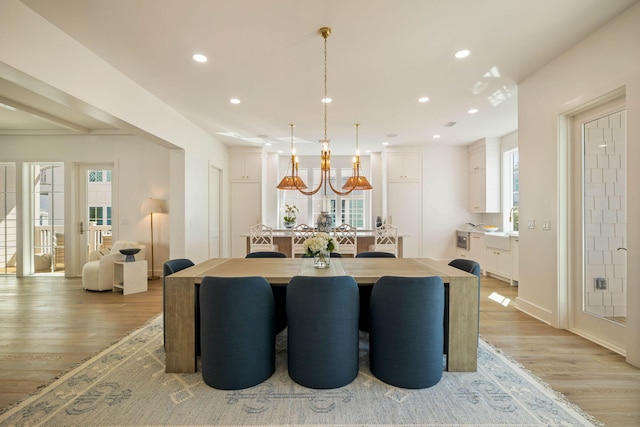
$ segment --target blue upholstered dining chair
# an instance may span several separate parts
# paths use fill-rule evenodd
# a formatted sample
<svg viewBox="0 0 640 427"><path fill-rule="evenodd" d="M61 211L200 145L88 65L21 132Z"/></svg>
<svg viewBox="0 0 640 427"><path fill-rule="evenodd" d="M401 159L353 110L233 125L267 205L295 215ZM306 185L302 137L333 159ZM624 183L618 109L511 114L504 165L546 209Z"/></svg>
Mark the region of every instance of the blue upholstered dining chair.
<svg viewBox="0 0 640 427"><path fill-rule="evenodd" d="M355 279L349 276L318 277L296 276L291 279L287 288L288 354L288 371L292 380L303 386L315 389L328 389L341 387L353 381L358 375L359 352L358 345L358 288Z"/></svg>
<svg viewBox="0 0 640 427"><path fill-rule="evenodd" d="M392 253L388 252L374 251L368 251L366 252L362 252L359 253L354 257L359 258L396 258L396 256Z"/></svg>
<svg viewBox="0 0 640 427"><path fill-rule="evenodd" d="M372 288L371 286L359 286L360 312L359 329L366 332L369 332L369 304ZM389 252L371 251L357 253L355 258L397 258L394 254Z"/></svg>
<svg viewBox="0 0 640 427"><path fill-rule="evenodd" d="M245 258L287 258L287 255L285 253L274 251L259 251L255 252L251 252L246 255Z"/></svg>
<svg viewBox="0 0 640 427"><path fill-rule="evenodd" d="M201 366L203 379L206 384L214 388L226 390L235 390L251 387L268 379L275 371L274 301L271 287L264 277L212 277L208 276L203 278L200 288Z"/></svg>
<svg viewBox="0 0 640 427"><path fill-rule="evenodd" d="M271 285L274 298L275 310L275 333L277 334L286 328L286 285ZM272 251L260 251L258 252L252 252L246 255L245 258L288 258L285 253Z"/></svg>
<svg viewBox="0 0 640 427"><path fill-rule="evenodd" d="M166 350L166 320L165 316L166 308L166 278L167 276L192 266L195 264L191 260L184 258L179 258L166 261L163 266L163 329L164 333L163 338L165 343L164 345ZM196 326L198 317L196 312ZM198 339L196 334L196 342L197 344ZM198 346L196 343L196 350L197 352ZM196 311L197 309L197 303L196 305Z"/></svg>
<svg viewBox="0 0 640 427"><path fill-rule="evenodd" d="M480 296L481 271L481 267L479 263L475 261L467 259L453 259L448 265L477 276L478 278L478 333L479 331ZM448 284L445 284L445 307L444 328L445 334L444 349L444 353L448 354L448 341L449 319L449 307L448 303L449 299L449 288Z"/></svg>
<svg viewBox="0 0 640 427"><path fill-rule="evenodd" d="M373 375L384 382L397 387L413 389L432 387L441 380L443 368L443 345L444 283L440 277L405 277L383 276L374 284L370 302L370 320L369 347L370 369Z"/></svg>

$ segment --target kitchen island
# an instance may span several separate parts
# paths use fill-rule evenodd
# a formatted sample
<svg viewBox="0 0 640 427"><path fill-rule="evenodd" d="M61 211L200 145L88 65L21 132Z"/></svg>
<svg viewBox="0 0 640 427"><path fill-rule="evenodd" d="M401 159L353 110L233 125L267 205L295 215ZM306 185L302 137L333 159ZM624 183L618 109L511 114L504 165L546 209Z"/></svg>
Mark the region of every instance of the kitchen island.
<svg viewBox="0 0 640 427"><path fill-rule="evenodd" d="M279 229L277 230L273 230L273 243L278 245L278 251L284 253L289 257L291 257L291 249L292 231L287 229ZM359 230L357 232L357 253L365 252L369 251L369 246L374 244L374 230ZM403 238L408 236L398 234L398 258L403 258ZM246 250L248 254L250 251L250 237L249 233L241 235L246 238Z"/></svg>

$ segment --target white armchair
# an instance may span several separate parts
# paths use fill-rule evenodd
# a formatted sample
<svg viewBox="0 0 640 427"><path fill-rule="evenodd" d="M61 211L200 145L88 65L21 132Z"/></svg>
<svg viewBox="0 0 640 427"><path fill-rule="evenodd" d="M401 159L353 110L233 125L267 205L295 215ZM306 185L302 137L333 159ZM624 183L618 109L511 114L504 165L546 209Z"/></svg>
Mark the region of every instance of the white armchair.
<svg viewBox="0 0 640 427"><path fill-rule="evenodd" d="M114 270L113 266L114 262L124 261L125 256L120 253L120 249L137 248L142 249L135 256L135 261L145 260L145 246L136 243L127 241L116 241L110 251L106 249L95 251L90 255L90 261L83 266L82 273L82 284L84 289L98 291L113 290L113 276Z"/></svg>

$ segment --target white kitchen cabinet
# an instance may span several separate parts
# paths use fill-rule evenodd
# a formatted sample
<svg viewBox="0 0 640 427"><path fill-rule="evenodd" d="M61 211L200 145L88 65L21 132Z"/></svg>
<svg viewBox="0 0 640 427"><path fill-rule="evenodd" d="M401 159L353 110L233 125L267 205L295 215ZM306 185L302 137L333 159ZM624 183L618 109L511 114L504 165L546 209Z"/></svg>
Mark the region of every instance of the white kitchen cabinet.
<svg viewBox="0 0 640 427"><path fill-rule="evenodd" d="M468 172L471 173L475 172L479 170L486 169L486 150L476 147L472 150L470 146L469 152L468 163Z"/></svg>
<svg viewBox="0 0 640 427"><path fill-rule="evenodd" d="M469 162L468 184L469 196L469 211L476 213L496 213L500 212L500 141L496 138L485 138L470 145L468 158Z"/></svg>
<svg viewBox="0 0 640 427"><path fill-rule="evenodd" d="M261 181L262 162L262 157L260 153L234 153L230 155L229 159L230 181L259 182Z"/></svg>
<svg viewBox="0 0 640 427"><path fill-rule="evenodd" d="M486 248L485 253L485 271L486 273L508 281L511 281L512 268L511 240L509 236L486 234L485 239Z"/></svg>
<svg viewBox="0 0 640 427"><path fill-rule="evenodd" d="M249 233L249 228L256 225L260 221L261 209L261 183L245 182L231 182L230 201L231 209L230 220L231 232L230 236L231 246L231 256L235 258L243 258L246 254L246 238L240 235Z"/></svg>
<svg viewBox="0 0 640 427"><path fill-rule="evenodd" d="M421 178L421 161L422 157L421 153L405 152L387 153L387 168L388 182L419 182Z"/></svg>
<svg viewBox="0 0 640 427"><path fill-rule="evenodd" d="M471 232L469 237L470 241L469 245L470 247L469 254L469 258L479 263L482 271L485 271L484 265L485 261L485 237L484 232Z"/></svg>
<svg viewBox="0 0 640 427"><path fill-rule="evenodd" d="M421 226L422 222L421 215L422 210L421 186L420 182L390 182L388 185L388 207L387 211L391 224L398 227L398 234L403 236L403 257L408 258L421 256L422 231Z"/></svg>

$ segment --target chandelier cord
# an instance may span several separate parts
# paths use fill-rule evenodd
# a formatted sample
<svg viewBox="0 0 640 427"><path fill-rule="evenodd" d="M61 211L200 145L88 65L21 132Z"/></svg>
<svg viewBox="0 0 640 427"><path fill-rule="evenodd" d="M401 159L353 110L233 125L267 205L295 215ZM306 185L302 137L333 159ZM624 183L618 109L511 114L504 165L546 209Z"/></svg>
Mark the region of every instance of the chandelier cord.
<svg viewBox="0 0 640 427"><path fill-rule="evenodd" d="M354 163L354 174L348 181L349 188L345 191L341 191L333 186L331 179L330 154L328 134L328 103L329 99L328 94L328 58L327 39L331 34L331 27L324 27L319 30L324 39L324 96L323 100L324 106L324 139L320 141L322 144L322 149L320 177L320 182L316 188L309 191L305 191L306 185L301 189L301 182L304 186L298 175L297 161L293 152L293 125L291 125L291 145L292 149L291 162L292 166L290 180L291 184L280 183L277 188L284 189L296 189L302 194L310 196L318 193L320 189L324 189L324 197L327 197L327 184L336 195L345 196L357 189L372 189L364 177L365 182L368 187L362 188L360 181L360 168L358 140L358 130L359 124L356 125L356 157ZM293 188L288 188L290 184Z"/></svg>
<svg viewBox="0 0 640 427"><path fill-rule="evenodd" d="M327 86L328 88L327 69L327 39L331 32L323 31L324 43L324 97L323 101L324 105L324 142L328 144L327 128L328 114L328 110L327 106L328 102L328 91Z"/></svg>

